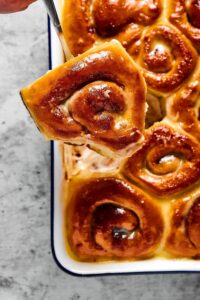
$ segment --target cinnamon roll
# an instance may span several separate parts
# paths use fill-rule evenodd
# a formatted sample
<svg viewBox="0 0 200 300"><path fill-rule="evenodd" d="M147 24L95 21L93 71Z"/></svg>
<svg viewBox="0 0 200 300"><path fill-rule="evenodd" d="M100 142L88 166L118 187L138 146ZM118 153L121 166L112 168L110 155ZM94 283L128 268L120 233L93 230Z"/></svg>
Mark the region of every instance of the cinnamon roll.
<svg viewBox="0 0 200 300"><path fill-rule="evenodd" d="M94 0L90 1L86 0L77 0L76 2L73 0L64 0L62 7L62 25L63 31L71 52L75 55L82 53L92 47L94 43L103 42L114 38L119 40L125 48L129 49L131 47L137 49L137 43L141 36L144 26L147 26L155 22L159 17L162 10L162 0L148 0L150 1L135 0L131 1L127 0L123 1L119 0L114 1L110 0Z"/></svg>
<svg viewBox="0 0 200 300"><path fill-rule="evenodd" d="M74 55L82 53L95 44L110 40L114 38L119 40L131 56L142 66L147 85L151 91L159 95L168 94L179 88L192 73L195 67L197 60L197 53L185 36L178 30L167 22L163 16L159 19L163 8L160 0L138 1L121 0L113 1L109 0L77 1L75 6L73 0L68 1L63 1L62 16L62 25L65 37L70 49Z"/></svg>
<svg viewBox="0 0 200 300"><path fill-rule="evenodd" d="M199 76L191 81L175 94L167 102L167 113L169 118L176 124L180 126L187 132L192 135L200 142L200 85Z"/></svg>
<svg viewBox="0 0 200 300"><path fill-rule="evenodd" d="M181 87L181 86L194 70L197 62L197 54L196 52L187 39L171 26L167 25L155 25L146 30L141 43L141 50L137 61L143 68L143 73L149 90L159 95L168 94Z"/></svg>
<svg viewBox="0 0 200 300"><path fill-rule="evenodd" d="M151 198L138 189L117 178L111 177L103 178L99 178L81 181L75 178L70 184L70 197L66 212L67 242L78 260L85 261L103 260L110 259L130 259L150 257L154 254L160 243L163 232L163 218L160 210Z"/></svg>
<svg viewBox="0 0 200 300"><path fill-rule="evenodd" d="M181 31L182 31L198 50L200 50L200 4L198 0L170 0L169 3L169 9L168 11L169 21L173 24Z"/></svg>
<svg viewBox="0 0 200 300"><path fill-rule="evenodd" d="M186 257L200 257L200 197L198 197L191 200L191 197L185 198L186 199L177 200L172 206L171 212L170 231L166 244L166 250L173 255L177 256Z"/></svg>
<svg viewBox="0 0 200 300"><path fill-rule="evenodd" d="M118 42L107 43L100 47L95 48L73 59L51 71L31 85L23 89L21 93L25 104L29 110L36 123L47 139L59 140L70 143L77 144L87 144L98 151L108 155L129 155L141 142L144 128L145 110L146 87L145 82L138 68L123 48Z"/></svg>
<svg viewBox="0 0 200 300"><path fill-rule="evenodd" d="M151 193L153 193L161 197L173 195L184 191L184 190L200 180L200 145L191 137L181 132L176 131L171 127L162 123L156 123L155 125L149 128L146 132L145 141L142 147L131 156L125 164L123 172L127 177L146 189Z"/></svg>

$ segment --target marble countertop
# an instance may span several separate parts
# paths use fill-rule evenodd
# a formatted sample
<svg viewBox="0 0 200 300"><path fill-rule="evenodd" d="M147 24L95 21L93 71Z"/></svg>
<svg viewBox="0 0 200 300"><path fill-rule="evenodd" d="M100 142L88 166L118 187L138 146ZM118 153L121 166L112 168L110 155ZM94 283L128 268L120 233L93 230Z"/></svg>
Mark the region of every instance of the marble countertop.
<svg viewBox="0 0 200 300"><path fill-rule="evenodd" d="M46 14L42 3L38 1L30 7L27 11L10 15L0 15L0 125L0 250L0 300L80 300L125 300L134 299L138 300L199 299L200 289L200 274L170 274L115 276L84 278L79 278L68 275L58 268L51 254L50 241L50 144L44 140L34 125L28 113L20 100L19 89L36 79L48 70L48 43Z"/></svg>

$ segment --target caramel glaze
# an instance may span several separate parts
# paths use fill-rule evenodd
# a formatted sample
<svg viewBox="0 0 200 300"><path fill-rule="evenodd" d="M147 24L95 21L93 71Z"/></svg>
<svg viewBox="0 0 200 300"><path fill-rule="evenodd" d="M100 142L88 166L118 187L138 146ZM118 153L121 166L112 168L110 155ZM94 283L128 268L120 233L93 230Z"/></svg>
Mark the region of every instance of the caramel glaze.
<svg viewBox="0 0 200 300"><path fill-rule="evenodd" d="M141 1L120 0L116 1L107 0L77 1L74 8L74 1L71 0L63 2L62 17L62 24L66 40L73 54L77 55L85 51L96 43L101 43L113 39L118 39L128 52L143 69L143 73L146 80L147 86L151 92L162 96L166 96L180 87L190 76L194 70L197 62L197 54L190 42L181 32L172 25L172 21L165 17L165 13L173 18L173 11L165 8L167 4L157 0ZM197 0L195 0L189 5L190 18L196 23L200 22L198 18L199 14ZM172 1L171 7L179 2L185 2L180 1ZM179 4L177 10L180 15L179 7ZM200 36L198 31L198 38Z"/></svg>
<svg viewBox="0 0 200 300"><path fill-rule="evenodd" d="M199 257L200 253L200 229L199 231L200 225L200 197L196 198L198 199L183 201L182 199L177 201L172 205L171 212L171 228L170 233L167 239L166 246L166 250L172 254L177 256L188 257Z"/></svg>
<svg viewBox="0 0 200 300"><path fill-rule="evenodd" d="M93 0L93 13L94 23L97 34L103 37L107 37L113 36L120 32L122 28L128 24L133 23L144 25L149 25L153 23L158 17L160 13L161 9L161 1L157 0L143 1L139 1L135 0L133 1L127 0L123 1L119 0L114 2L110 0Z"/></svg>
<svg viewBox="0 0 200 300"><path fill-rule="evenodd" d="M120 259L126 259L143 258L151 256L154 254L160 242L163 231L163 219L159 208L152 200L152 199L137 188L130 185L119 179L112 177L107 177L78 182L78 186L72 184L73 188L73 194L66 211L67 217L66 216L68 238L71 248L79 260L85 260L90 261L94 260L115 258Z"/></svg>
<svg viewBox="0 0 200 300"><path fill-rule="evenodd" d="M167 125L161 123L157 123L146 131L145 141L142 147L128 159L123 171L126 176L151 192L161 197L173 195L182 192L200 179L200 145L187 135L176 131Z"/></svg>
<svg viewBox="0 0 200 300"><path fill-rule="evenodd" d="M22 96L25 103L35 120L41 130L47 138L59 140L72 143L81 138L83 142L90 144L91 140L97 144L102 144L108 148L117 150L125 148L131 144L137 143L141 138L144 128L144 118L146 90L145 82L135 64L126 53L119 43L108 43L101 47L91 50L48 73L43 77L22 91Z"/></svg>
<svg viewBox="0 0 200 300"><path fill-rule="evenodd" d="M200 2L197 0L191 0L187 1L183 0L170 0L169 3L169 9L168 13L169 21L173 24L181 31L186 35L188 39L190 39L194 46L199 50L200 50Z"/></svg>
<svg viewBox="0 0 200 300"><path fill-rule="evenodd" d="M187 132L192 135L200 142L200 122L199 124L200 116L199 105L200 93L200 89L199 74L198 77L194 79L186 85L168 100L167 109L168 116L172 119L173 122L177 123Z"/></svg>

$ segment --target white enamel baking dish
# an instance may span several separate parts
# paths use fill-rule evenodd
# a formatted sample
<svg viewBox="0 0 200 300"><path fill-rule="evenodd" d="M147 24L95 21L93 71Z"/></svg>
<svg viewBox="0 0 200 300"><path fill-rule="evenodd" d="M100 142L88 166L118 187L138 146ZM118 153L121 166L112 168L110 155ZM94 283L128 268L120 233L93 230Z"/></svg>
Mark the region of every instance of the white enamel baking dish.
<svg viewBox="0 0 200 300"><path fill-rule="evenodd" d="M142 261L124 262L111 262L89 263L74 261L67 252L64 244L63 221L63 217L61 203L62 169L62 159L60 150L57 142L51 142L51 158L52 162L51 167L51 238L52 252L56 262L63 270L74 275L84 275L86 276L91 275L114 274L133 274L144 273L167 272L200 272L200 260L178 259L150 259ZM56 35L54 28L49 23L49 56L50 68L54 68L63 62L62 49L61 51L60 43ZM55 1L57 7L57 5L59 0Z"/></svg>

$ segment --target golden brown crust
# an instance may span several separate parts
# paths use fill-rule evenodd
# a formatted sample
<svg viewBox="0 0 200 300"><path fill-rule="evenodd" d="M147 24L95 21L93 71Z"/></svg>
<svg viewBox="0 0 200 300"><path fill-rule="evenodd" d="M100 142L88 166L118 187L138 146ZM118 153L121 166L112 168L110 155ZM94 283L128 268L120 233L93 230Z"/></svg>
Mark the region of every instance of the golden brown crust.
<svg viewBox="0 0 200 300"><path fill-rule="evenodd" d="M123 171L126 176L151 192L161 197L173 195L182 192L200 179L200 145L187 135L176 131L167 125L161 123L157 123L146 131L145 141L143 145L126 163Z"/></svg>
<svg viewBox="0 0 200 300"><path fill-rule="evenodd" d="M76 0L76 2L72 1L64 1L64 5L62 9L62 26L63 32L65 36L70 49L73 55L80 54L91 48L95 40L95 32L93 22L90 16L90 0Z"/></svg>
<svg viewBox="0 0 200 300"><path fill-rule="evenodd" d="M139 63L143 68L143 72L148 88L154 92L160 94L170 93L181 86L184 82L192 73L195 68L197 61L197 54L185 37L172 27L168 25L156 25L151 27L146 31L141 43L141 50L139 56Z"/></svg>
<svg viewBox="0 0 200 300"><path fill-rule="evenodd" d="M88 144L95 144L96 149L102 145L113 151L124 150L132 145L132 149L140 140L144 129L144 118L146 90L145 83L137 67L131 59L126 53L119 43L112 42L89 51L48 73L30 86L22 90L22 96L25 103L40 128L47 138L59 140L66 142L76 143L77 141Z"/></svg>
<svg viewBox="0 0 200 300"><path fill-rule="evenodd" d="M198 197L193 200L179 200L173 203L171 211L171 227L169 235L167 239L166 246L166 250L170 253L176 256L189 257L196 257L200 255L200 197Z"/></svg>
<svg viewBox="0 0 200 300"><path fill-rule="evenodd" d="M71 50L74 55L82 53L91 47L96 41L101 40L105 41L108 39L115 38L122 42L126 48L134 44L140 38L143 27L153 23L160 15L162 9L161 0L138 1L136 0L132 1L128 0L123 1L119 0L114 2L110 0L76 0L76 4L74 0L65 0L62 9L62 25L64 34Z"/></svg>
<svg viewBox="0 0 200 300"><path fill-rule="evenodd" d="M131 186L119 179L111 177L94 179L86 181L78 181L78 185L71 183L71 189L73 189L73 194L66 211L67 230L69 243L73 251L79 260L92 260L116 258L121 259L129 259L149 257L151 255L153 255L161 240L163 231L163 221L161 213L158 207L152 200L136 187Z"/></svg>
<svg viewBox="0 0 200 300"><path fill-rule="evenodd" d="M188 0L190 1L182 0L170 0L169 3L168 17L170 22L176 26L180 31L182 31L198 50L200 50L200 5L198 0Z"/></svg>
<svg viewBox="0 0 200 300"><path fill-rule="evenodd" d="M165 96L177 90L190 76L194 70L197 60L197 54L195 50L188 39L165 19L165 9L163 12L163 5L160 0L138 1L120 1L101 0L87 1L79 1L75 6L73 0L68 1L64 1L62 12L63 28L66 39L73 54L76 55L82 53L96 43L101 43L114 38L119 40L128 52L143 69L143 73L146 80L147 85L151 92ZM78 25L82 17L84 21L82 25ZM195 20L196 13L192 12ZM191 7L197 5L193 3Z"/></svg>
<svg viewBox="0 0 200 300"><path fill-rule="evenodd" d="M119 0L118 1L106 0L94 0L91 13L91 17L94 19L95 29L97 34L102 37L109 37L114 36L121 31L122 28L128 24L135 23L133 24L138 24L146 26L152 24L158 17L161 11L161 0L138 1L136 0L132 1L128 0L123 1Z"/></svg>

